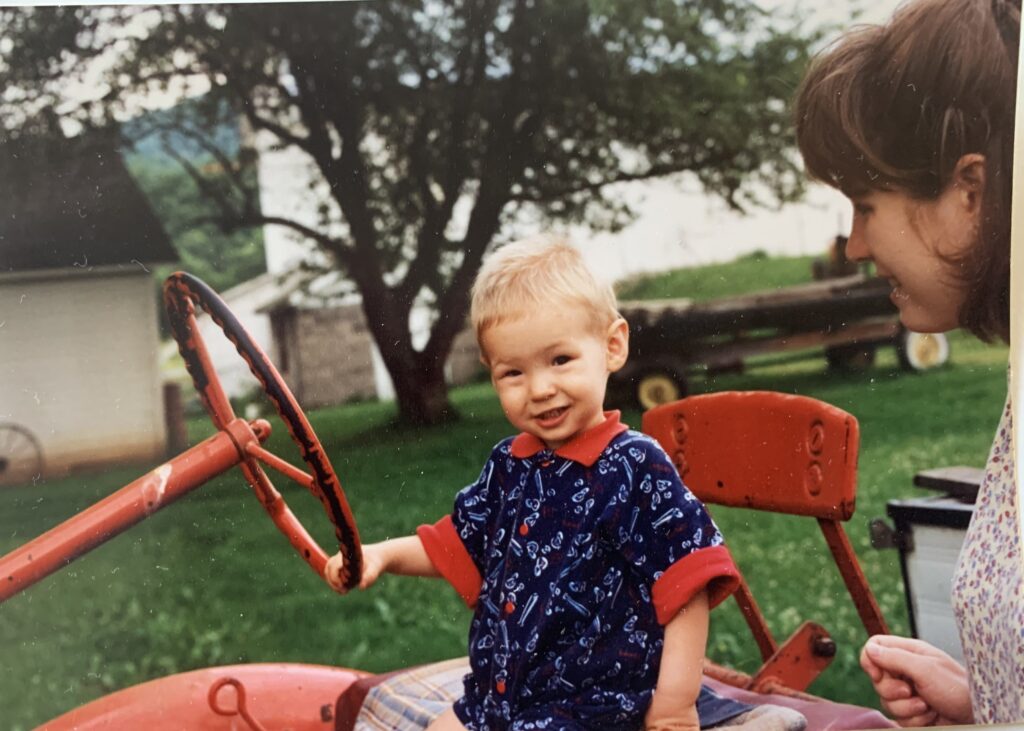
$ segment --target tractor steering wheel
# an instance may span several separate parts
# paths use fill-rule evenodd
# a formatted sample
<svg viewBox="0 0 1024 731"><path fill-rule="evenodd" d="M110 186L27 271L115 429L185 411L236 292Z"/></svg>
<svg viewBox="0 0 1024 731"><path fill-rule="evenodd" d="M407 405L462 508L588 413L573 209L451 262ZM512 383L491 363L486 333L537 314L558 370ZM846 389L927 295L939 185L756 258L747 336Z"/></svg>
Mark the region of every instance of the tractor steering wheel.
<svg viewBox="0 0 1024 731"><path fill-rule="evenodd" d="M273 468L308 489L320 500L334 528L344 563L340 582L345 592L358 585L362 571L361 545L355 523L340 483L318 439L294 397L276 369L219 296L201 280L185 272L178 272L165 279L163 294L170 325L182 357L205 407L216 427L223 432L236 417L213 366L195 318L195 303L205 310L233 344L260 383L286 425L310 473L305 472L257 445L247 446L241 465L245 477L273 521L314 571L323 579L328 557L293 514L264 471L263 465ZM254 431L263 428L256 422Z"/></svg>

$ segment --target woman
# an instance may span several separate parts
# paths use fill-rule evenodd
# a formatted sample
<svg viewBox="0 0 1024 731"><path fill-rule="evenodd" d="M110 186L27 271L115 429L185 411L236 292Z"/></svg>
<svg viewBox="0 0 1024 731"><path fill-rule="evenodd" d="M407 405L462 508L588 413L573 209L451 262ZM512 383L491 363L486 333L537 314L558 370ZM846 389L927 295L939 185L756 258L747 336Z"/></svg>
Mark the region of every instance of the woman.
<svg viewBox="0 0 1024 731"><path fill-rule="evenodd" d="M1009 238L1015 91L1020 22L1020 0L914 0L901 8L887 25L862 27L847 34L815 60L800 89L796 105L798 142L810 175L841 190L853 202L854 218L846 254L852 259L874 262L879 275L889 279L902 322L913 331L938 332L962 326L984 340L1009 339ZM887 711L903 726L1023 721L1024 717L1024 571L1020 552L1019 519L1011 450L1010 404L1008 396L954 580L953 601L966 667L925 642L890 636L871 637L860 657Z"/></svg>

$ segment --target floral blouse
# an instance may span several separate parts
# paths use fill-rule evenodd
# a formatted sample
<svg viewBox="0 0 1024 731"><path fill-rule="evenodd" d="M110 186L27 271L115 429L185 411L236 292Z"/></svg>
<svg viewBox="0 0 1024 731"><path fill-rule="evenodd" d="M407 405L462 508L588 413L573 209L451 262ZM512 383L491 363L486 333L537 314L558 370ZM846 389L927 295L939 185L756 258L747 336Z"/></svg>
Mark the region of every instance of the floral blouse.
<svg viewBox="0 0 1024 731"><path fill-rule="evenodd" d="M1024 560L1021 553L1021 525L1012 451L1011 400L1008 396L987 463L984 477L953 581L952 599L969 679L975 723L1007 723L1024 721Z"/></svg>

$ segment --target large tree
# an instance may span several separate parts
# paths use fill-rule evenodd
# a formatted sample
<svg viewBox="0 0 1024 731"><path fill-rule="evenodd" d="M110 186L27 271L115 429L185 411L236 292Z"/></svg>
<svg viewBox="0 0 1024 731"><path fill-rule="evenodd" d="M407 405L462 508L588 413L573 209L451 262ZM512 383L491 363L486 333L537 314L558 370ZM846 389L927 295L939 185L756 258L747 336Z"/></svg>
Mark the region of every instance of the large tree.
<svg viewBox="0 0 1024 731"><path fill-rule="evenodd" d="M708 191L741 208L758 195L782 201L799 192L799 176L793 162L787 101L806 62L809 39L776 25L749 0L375 0L371 2L135 8L21 8L0 10L0 104L9 129L46 113L94 125L131 114L133 105L154 94L209 88L212 110L229 106L274 145L301 149L319 174L310 194L323 196L317 224L262 213L245 167L249 155L222 155L192 115L187 129L220 163L216 180L183 157L181 162L209 199L218 202L224 230L271 224L285 226L319 245L358 287L369 326L395 385L402 417L411 422L434 423L451 414L442 367L467 314L469 289L486 251L512 217L528 210L547 218L616 226L628 211L606 191L609 184L691 171ZM431 301L437 314L425 347L414 348L408 321L415 301ZM86 101L69 102L68 83L102 66L101 92Z"/></svg>

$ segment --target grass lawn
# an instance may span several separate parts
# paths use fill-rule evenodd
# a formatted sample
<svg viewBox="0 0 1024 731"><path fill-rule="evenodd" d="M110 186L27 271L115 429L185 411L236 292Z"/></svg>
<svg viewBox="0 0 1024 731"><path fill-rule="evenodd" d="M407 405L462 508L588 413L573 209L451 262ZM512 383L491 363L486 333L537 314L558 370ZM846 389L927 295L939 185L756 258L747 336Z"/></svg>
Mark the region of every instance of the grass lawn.
<svg viewBox="0 0 1024 731"><path fill-rule="evenodd" d="M756 291L769 290L809 282L813 256L790 257L769 257L762 252L753 252L730 262L676 270L656 276L643 276L618 284L617 293L621 300L636 300L684 297L699 301Z"/></svg>
<svg viewBox="0 0 1024 731"><path fill-rule="evenodd" d="M0 729L26 729L113 689L172 672L216 664L270 660L332 664L378 671L464 654L469 614L451 589L435 581L384 577L373 590L339 598L309 571L263 513L238 472L233 470L0 607ZM691 385L694 392L728 389L769 389L815 396L848 410L860 420L862 437L859 506L847 529L894 632L908 632L896 552L869 549L867 522L885 514L886 500L923 493L910 485L916 470L951 464L983 465L1005 396L1007 348L982 345L963 335L953 335L951 364L922 376L899 372L893 352L882 352L875 367L855 375L827 374L823 358L771 365ZM473 385L452 392L463 419L441 430L394 429L392 405L362 404L317 411L310 416L345 486L365 542L402 535L448 511L454 491L475 478L492 445L509 431L488 385ZM836 661L811 690L838 700L866 704L876 702L855 661L864 634L813 521L718 509L713 512L780 639L806 619L818 620L831 631L840 648ZM143 473L135 466L0 492L0 552L8 551ZM713 613L709 655L748 672L758 665L758 655L732 602ZM299 487L278 481L287 500L326 548L331 535L318 504ZM774 261L756 263L757 288L765 287ZM271 447L290 457L282 428L276 428ZM210 432L204 421L192 424L194 441ZM743 277L731 278L724 267L721 274L734 291ZM626 422L639 426L639 413L625 413ZM665 294L693 296L675 289Z"/></svg>

